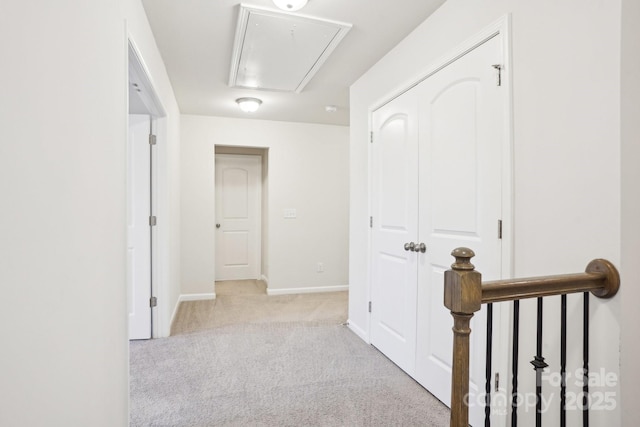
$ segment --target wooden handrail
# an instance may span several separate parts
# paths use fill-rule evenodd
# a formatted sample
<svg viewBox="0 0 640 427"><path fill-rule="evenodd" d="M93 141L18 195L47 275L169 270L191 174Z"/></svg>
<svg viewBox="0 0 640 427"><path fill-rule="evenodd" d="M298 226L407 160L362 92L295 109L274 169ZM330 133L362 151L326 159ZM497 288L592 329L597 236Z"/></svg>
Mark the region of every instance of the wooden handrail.
<svg viewBox="0 0 640 427"><path fill-rule="evenodd" d="M480 310L480 304L589 291L599 298L612 298L617 292L620 285L619 273L613 264L606 260L598 259L590 261L584 273L495 281L482 283L481 275L470 261L475 254L470 248L456 248L450 254L456 258L450 269L445 272L444 305L450 310L454 320L453 331L454 335L453 350L451 409L450 427L468 427L468 407L466 402L469 391L469 350L470 322L475 312Z"/></svg>
<svg viewBox="0 0 640 427"><path fill-rule="evenodd" d="M482 303L488 303L575 293L588 291L601 298L609 298L614 296L618 291L620 279L617 270L609 261L602 259L596 259L589 263L584 273L502 280L482 283Z"/></svg>

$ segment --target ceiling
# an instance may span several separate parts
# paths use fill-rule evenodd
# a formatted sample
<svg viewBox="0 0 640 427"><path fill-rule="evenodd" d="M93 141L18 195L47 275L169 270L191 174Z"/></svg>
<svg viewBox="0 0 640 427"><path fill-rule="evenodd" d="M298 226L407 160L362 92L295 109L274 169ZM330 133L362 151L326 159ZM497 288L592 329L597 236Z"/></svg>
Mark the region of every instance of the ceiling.
<svg viewBox="0 0 640 427"><path fill-rule="evenodd" d="M236 0L143 0L144 7L174 90L181 113L189 114L342 125L349 125L349 86L437 9L446 0L310 0L306 7L294 14L343 22L353 25L344 38L300 93L229 87L229 79L236 28L241 2ZM264 102L259 110L253 113L242 113L234 101L241 97L258 97ZM271 0L247 0L243 5L278 10ZM324 111L327 105L337 106L336 112Z"/></svg>

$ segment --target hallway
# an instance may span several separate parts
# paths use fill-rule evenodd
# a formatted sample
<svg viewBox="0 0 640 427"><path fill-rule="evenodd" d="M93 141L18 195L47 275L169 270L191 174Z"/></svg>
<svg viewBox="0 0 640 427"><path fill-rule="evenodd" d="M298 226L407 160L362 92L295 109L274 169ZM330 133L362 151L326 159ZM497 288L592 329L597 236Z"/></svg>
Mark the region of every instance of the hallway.
<svg viewBox="0 0 640 427"><path fill-rule="evenodd" d="M138 426L357 426L442 426L448 422L449 410L374 348L364 343L345 326L347 299L347 292L267 296L262 283L254 281L216 283L217 300L182 303L176 318L173 336L163 339L131 342L131 426Z"/></svg>
<svg viewBox="0 0 640 427"><path fill-rule="evenodd" d="M172 326L172 335L194 332L223 326L256 323L297 322L315 322L337 324L344 323L347 319L348 292L340 292L297 294L274 296L267 296L265 283L257 280L216 281L216 300L193 301L181 303Z"/></svg>

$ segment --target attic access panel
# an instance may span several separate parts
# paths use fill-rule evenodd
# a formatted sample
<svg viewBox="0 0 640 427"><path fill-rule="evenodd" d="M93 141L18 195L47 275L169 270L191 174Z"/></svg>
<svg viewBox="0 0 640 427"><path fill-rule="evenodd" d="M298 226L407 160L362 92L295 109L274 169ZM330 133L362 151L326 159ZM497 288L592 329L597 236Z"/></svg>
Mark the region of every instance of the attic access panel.
<svg viewBox="0 0 640 427"><path fill-rule="evenodd" d="M236 32L230 75L229 86L280 91L300 92L316 73L351 28L349 24L240 5L240 12Z"/></svg>

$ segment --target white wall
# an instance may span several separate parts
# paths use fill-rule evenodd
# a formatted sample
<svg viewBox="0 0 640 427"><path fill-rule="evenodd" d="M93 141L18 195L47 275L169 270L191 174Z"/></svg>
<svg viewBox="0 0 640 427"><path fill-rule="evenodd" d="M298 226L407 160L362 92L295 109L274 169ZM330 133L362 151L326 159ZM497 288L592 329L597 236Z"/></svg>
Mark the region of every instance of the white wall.
<svg viewBox="0 0 640 427"><path fill-rule="evenodd" d="M270 293L311 290L347 285L348 217L348 127L183 115L181 124L182 144L182 294L212 293L215 279L215 244L214 150L216 145L268 148L268 241L267 245L268 267L268 284ZM297 208L297 219L283 219L284 208ZM323 262L325 272L316 273L316 262Z"/></svg>
<svg viewBox="0 0 640 427"><path fill-rule="evenodd" d="M127 35L138 50L151 82L167 115L158 120L159 136L156 148L158 154L157 211L158 223L156 231L158 253L153 256L156 269L154 288L159 302L154 312L154 337L165 337L169 335L172 317L176 310L180 293L180 112L163 62L154 39L140 0L127 0L125 12Z"/></svg>
<svg viewBox="0 0 640 427"><path fill-rule="evenodd" d="M0 4L0 49L4 60L0 76L3 86L0 102L0 266L0 335L3 341L0 356L0 425L47 426L124 426L128 423L127 406L127 335L125 293L125 231L126 43L121 5L116 0L93 1L90 7L74 2L40 2L4 1Z"/></svg>
<svg viewBox="0 0 640 427"><path fill-rule="evenodd" d="M565 1L485 0L474 2L450 0L351 87L351 120L350 325L367 340L369 326L366 305L368 299L367 264L368 242L368 108L419 78L430 65L462 42L507 13L512 16L514 123L514 276L542 275L583 271L589 260L600 256L620 265L621 256L620 215L620 33L620 1L602 2ZM620 301L619 297L610 301L592 300L592 333L591 360L592 368L603 367L617 376L619 367ZM620 424L619 393L616 411L592 413L593 425ZM550 360L555 360L557 344L550 342L544 346ZM547 310L547 323L558 324L553 310ZM529 319L530 304L524 307L524 317ZM531 352L531 343L524 343L525 352ZM637 127L629 133L637 139ZM580 304L572 298L571 308ZM547 327L548 338L555 334Z"/></svg>
<svg viewBox="0 0 640 427"><path fill-rule="evenodd" d="M127 87L127 47L125 17L145 59L154 57L150 33L138 1L96 0L90 6L76 2L27 2L8 0L0 3L0 48L3 63L0 72L3 87L0 99L0 231L0 335L3 339L0 361L0 425L43 426L128 426L128 343L125 269L126 229L125 206ZM177 141L175 106L168 86L159 89L166 109L173 115L168 135L175 153ZM155 82L162 84L160 55L147 63ZM180 270L175 251L168 255L172 279L174 287ZM177 191L176 165L171 166L170 187ZM172 242L180 239L178 226L170 232ZM173 208L174 219L178 208Z"/></svg>
<svg viewBox="0 0 640 427"><path fill-rule="evenodd" d="M640 177L640 117L640 44L640 3L636 0L622 0L622 67L621 92L622 182L622 257L621 266L624 282L621 291L622 314L621 321L622 328L621 361L622 426L635 425L640 418L640 407L637 403L637 398L640 393L640 371L637 367L637 362L640 358L640 341L638 337L638 301L640 301L640 276L636 269L640 255L640 193L639 189Z"/></svg>

